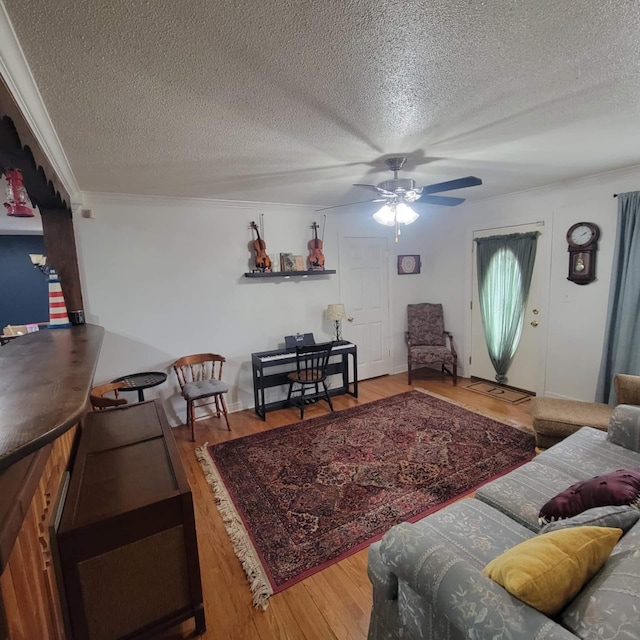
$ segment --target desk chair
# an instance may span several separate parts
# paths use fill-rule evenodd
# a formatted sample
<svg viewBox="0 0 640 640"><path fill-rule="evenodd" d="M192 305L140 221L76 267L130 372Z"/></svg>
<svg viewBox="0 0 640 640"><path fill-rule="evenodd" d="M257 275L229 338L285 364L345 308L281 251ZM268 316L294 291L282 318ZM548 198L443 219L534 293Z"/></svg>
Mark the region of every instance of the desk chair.
<svg viewBox="0 0 640 640"><path fill-rule="evenodd" d="M126 384L122 381L117 383L109 383L93 387L90 392L90 401L93 411L98 411L127 404L127 400L123 398L118 398L118 390L126 388ZM113 392L114 396L113 398L105 396L107 394Z"/></svg>
<svg viewBox="0 0 640 640"><path fill-rule="evenodd" d="M226 360L222 355L206 353L186 356L179 359L173 364L181 389L181 394L187 402L187 423L191 428L192 441L195 441L195 412L194 401L207 398L213 398L212 402L203 404L207 405L215 402L217 418L223 414L226 422L227 429L230 430L227 407L225 402L224 395L228 390L228 385L221 381L223 365Z"/></svg>
<svg viewBox="0 0 640 640"><path fill-rule="evenodd" d="M287 399L289 403L298 404L300 408L300 417L304 420L305 401L322 398L326 399L332 412L334 411L326 384L328 362L334 342L328 342L314 345L296 346L296 371L291 373L287 376L290 381L289 391ZM300 395L296 396L292 395L296 384L300 385ZM311 386L315 387L315 393L305 395L305 390ZM321 383L324 391L318 390Z"/></svg>

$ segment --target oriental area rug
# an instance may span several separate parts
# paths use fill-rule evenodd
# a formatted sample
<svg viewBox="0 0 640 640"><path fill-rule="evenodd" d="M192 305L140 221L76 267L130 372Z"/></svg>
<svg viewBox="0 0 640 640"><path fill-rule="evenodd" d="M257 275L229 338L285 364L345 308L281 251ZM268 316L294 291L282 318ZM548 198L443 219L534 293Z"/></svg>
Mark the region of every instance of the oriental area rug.
<svg viewBox="0 0 640 640"><path fill-rule="evenodd" d="M247 575L254 597L254 605L265 608L270 596L372 543L398 522L415 521L534 457L534 434L497 421L418 389L366 404L211 446L204 445L196 451L237 555Z"/></svg>

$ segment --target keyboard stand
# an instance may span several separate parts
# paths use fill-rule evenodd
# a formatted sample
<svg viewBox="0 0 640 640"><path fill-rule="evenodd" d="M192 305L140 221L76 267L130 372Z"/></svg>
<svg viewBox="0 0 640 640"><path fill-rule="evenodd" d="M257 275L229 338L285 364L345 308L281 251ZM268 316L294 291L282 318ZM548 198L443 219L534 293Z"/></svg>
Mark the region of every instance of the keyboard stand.
<svg viewBox="0 0 640 640"><path fill-rule="evenodd" d="M265 389L289 384L288 374L296 370L296 360L295 349L282 349L251 354L253 375L254 400L255 412L262 420L266 420L266 412L290 406L286 399L265 403ZM329 395L333 396L343 394L348 394L358 398L357 359L357 345L346 341L339 341L334 345L327 371L329 375L342 375L342 386L329 389ZM351 357L354 377L353 383L349 384L349 357ZM270 373L269 370L276 366L284 368L280 371Z"/></svg>

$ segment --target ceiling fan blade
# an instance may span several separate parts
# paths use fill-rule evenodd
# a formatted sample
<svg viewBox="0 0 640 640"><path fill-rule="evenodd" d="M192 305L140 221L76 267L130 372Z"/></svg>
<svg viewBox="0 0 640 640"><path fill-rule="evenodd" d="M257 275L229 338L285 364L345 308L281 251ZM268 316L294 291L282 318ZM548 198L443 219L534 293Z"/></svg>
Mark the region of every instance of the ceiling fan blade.
<svg viewBox="0 0 640 640"><path fill-rule="evenodd" d="M429 204L445 206L456 206L461 204L466 201L464 198L448 197L433 195L425 195L420 198L415 202L422 204Z"/></svg>
<svg viewBox="0 0 640 640"><path fill-rule="evenodd" d="M473 186L481 185L483 181L479 178L474 176L469 176L458 179L444 182L422 187L422 197L430 194L470 187Z"/></svg>
<svg viewBox="0 0 640 640"><path fill-rule="evenodd" d="M375 199L371 200L348 203L321 208L314 210L317 212L354 205L368 203L383 202L387 201L386 198Z"/></svg>
<svg viewBox="0 0 640 640"><path fill-rule="evenodd" d="M375 185L355 183L353 186L356 186L376 191L379 195L380 194L387 196L395 196L394 193L376 186Z"/></svg>

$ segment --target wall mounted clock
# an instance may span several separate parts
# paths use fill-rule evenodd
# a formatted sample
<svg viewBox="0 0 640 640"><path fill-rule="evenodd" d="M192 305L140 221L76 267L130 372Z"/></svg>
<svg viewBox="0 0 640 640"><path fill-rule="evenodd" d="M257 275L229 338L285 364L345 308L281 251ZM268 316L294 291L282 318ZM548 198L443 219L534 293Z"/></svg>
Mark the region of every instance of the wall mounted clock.
<svg viewBox="0 0 640 640"><path fill-rule="evenodd" d="M398 255L398 274L402 275L409 274L419 274L421 266L420 255Z"/></svg>
<svg viewBox="0 0 640 640"><path fill-rule="evenodd" d="M567 233L567 237L569 257L569 269L567 279L577 284L584 285L593 281L596 277L596 254L598 247L597 242L600 236L600 229L595 223L579 222L570 227Z"/></svg>

